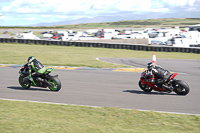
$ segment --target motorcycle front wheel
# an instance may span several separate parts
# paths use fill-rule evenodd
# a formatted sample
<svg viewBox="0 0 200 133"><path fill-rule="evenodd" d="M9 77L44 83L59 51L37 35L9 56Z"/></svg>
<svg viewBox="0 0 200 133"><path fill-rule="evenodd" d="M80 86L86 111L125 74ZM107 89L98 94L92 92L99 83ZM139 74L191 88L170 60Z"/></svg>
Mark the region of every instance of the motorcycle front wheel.
<svg viewBox="0 0 200 133"><path fill-rule="evenodd" d="M187 95L188 94L190 90L188 84L185 82L181 80L176 80L173 84L174 92L179 95Z"/></svg>
<svg viewBox="0 0 200 133"><path fill-rule="evenodd" d="M31 86L29 81L23 81L23 78L25 77L19 76L18 80L20 85L25 89L29 89L30 87Z"/></svg>
<svg viewBox="0 0 200 133"><path fill-rule="evenodd" d="M51 86L47 87L52 91L59 91L61 88L61 83L59 79L58 78L58 77L53 76L49 78L48 81L51 85Z"/></svg>
<svg viewBox="0 0 200 133"><path fill-rule="evenodd" d="M152 88L151 88L145 84L143 87L143 85L140 80L138 83L138 84L141 89L145 92L151 92L152 90Z"/></svg>

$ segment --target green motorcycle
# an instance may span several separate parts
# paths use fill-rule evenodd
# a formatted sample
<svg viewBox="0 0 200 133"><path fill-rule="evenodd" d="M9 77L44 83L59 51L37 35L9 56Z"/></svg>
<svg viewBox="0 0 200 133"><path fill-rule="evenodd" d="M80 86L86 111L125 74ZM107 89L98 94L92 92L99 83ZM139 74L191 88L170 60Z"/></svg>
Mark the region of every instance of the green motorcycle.
<svg viewBox="0 0 200 133"><path fill-rule="evenodd" d="M19 83L24 89L28 89L32 86L47 88L47 87L52 91L59 91L61 88L61 83L58 77L58 75L52 76L50 74L54 69L55 68L50 68L46 69L46 72L40 76L38 77L33 77L33 79L35 82L35 84L32 83L28 78L28 64L23 64L20 69L19 72L20 75L18 79Z"/></svg>

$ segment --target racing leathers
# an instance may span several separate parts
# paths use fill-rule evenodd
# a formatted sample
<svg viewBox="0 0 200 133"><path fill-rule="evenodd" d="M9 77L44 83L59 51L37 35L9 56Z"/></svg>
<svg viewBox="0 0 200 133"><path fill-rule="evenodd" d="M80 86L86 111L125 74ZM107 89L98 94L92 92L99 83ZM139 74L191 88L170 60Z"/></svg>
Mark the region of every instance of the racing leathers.
<svg viewBox="0 0 200 133"><path fill-rule="evenodd" d="M171 92L171 87L168 86L163 83L166 83L169 78L171 75L171 73L167 70L164 69L159 66L156 66L152 68L149 72L149 73L151 77L151 79L146 81L149 82L154 82L154 86L157 87L159 87L164 89L169 92L170 90Z"/></svg>
<svg viewBox="0 0 200 133"><path fill-rule="evenodd" d="M41 76L46 70L45 66L44 66L36 59L34 59L30 62L28 62L28 66L29 80L33 82L34 85L36 85L36 84L32 77L36 78L37 77Z"/></svg>

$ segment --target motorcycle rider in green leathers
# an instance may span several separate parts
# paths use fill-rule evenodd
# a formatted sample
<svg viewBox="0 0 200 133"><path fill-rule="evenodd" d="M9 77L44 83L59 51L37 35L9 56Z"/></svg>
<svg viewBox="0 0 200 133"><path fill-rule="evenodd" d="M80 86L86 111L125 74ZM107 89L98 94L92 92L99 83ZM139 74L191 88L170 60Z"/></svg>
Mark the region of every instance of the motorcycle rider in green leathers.
<svg viewBox="0 0 200 133"><path fill-rule="evenodd" d="M42 75L42 74L46 72L46 70L45 66L44 66L36 59L32 56L31 55L28 59L28 72L29 76L28 77L30 78L28 78L35 86L36 84L32 77L38 77ZM41 80L41 78L37 78L40 80Z"/></svg>

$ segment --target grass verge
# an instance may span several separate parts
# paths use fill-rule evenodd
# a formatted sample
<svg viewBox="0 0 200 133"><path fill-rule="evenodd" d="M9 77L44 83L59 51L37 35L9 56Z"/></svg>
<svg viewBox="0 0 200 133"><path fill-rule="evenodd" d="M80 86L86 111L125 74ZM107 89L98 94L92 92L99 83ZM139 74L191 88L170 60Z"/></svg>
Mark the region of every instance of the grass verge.
<svg viewBox="0 0 200 133"><path fill-rule="evenodd" d="M163 113L149 112L140 111L134 110L129 110L117 108L111 108L103 107L99 108L95 107L77 106L73 105L59 105L40 103L36 103L25 101L24 102L14 101L0 100L0 132L3 133L10 132L31 133L46 132L51 133L55 132L64 133L68 132L73 133L83 133L110 132L116 133L131 132L155 132L166 133L173 132L185 133L192 132L196 133L200 131L200 116L190 115L184 115Z"/></svg>
<svg viewBox="0 0 200 133"><path fill-rule="evenodd" d="M115 49L100 48L86 47L76 47L72 46L68 47L64 46L56 46L38 45L16 44L6 44L0 43L0 64L22 64L27 61L28 56L34 56L45 65L71 66L80 67L85 67L106 68L114 68L125 67L125 66L110 64L112 63L107 63L96 60L97 57L106 57L127 58L152 58L152 51L137 51L133 50ZM200 59L200 55L199 54L187 53L165 52L156 52L156 56L157 58L161 58L184 59Z"/></svg>

